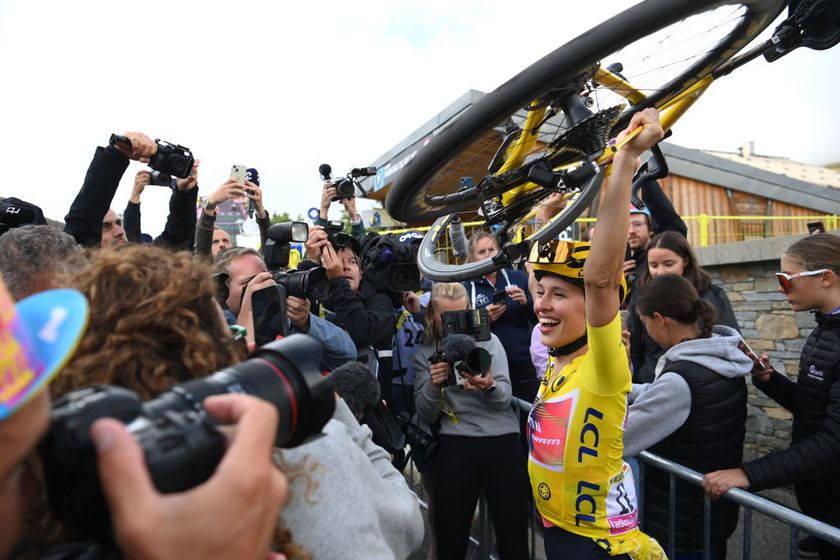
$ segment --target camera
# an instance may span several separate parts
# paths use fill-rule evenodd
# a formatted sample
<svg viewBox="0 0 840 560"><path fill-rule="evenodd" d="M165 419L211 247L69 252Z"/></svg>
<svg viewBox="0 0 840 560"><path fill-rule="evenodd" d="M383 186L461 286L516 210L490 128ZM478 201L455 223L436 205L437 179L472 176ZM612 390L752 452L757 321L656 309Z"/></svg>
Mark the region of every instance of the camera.
<svg viewBox="0 0 840 560"><path fill-rule="evenodd" d="M449 311L442 314L442 332L444 337L454 334L464 334L468 335L477 341L485 341L490 340L491 334L488 311L484 308L474 310Z"/></svg>
<svg viewBox="0 0 840 560"><path fill-rule="evenodd" d="M308 225L303 222L286 222L270 225L267 234L267 239L263 251L263 257L269 270L274 271L279 270L288 266L290 258L291 242L301 243L307 241L308 235Z"/></svg>
<svg viewBox="0 0 840 560"><path fill-rule="evenodd" d="M276 446L293 447L318 434L333 414L335 403L332 391L318 371L322 344L305 335L293 335L281 341L271 343L259 349L246 361L205 377L180 384L144 404L137 394L124 388L103 385L77 390L62 397L53 404L51 429L38 449L43 460L50 506L60 520L84 537L107 542L111 537L110 517L96 471L96 452L90 438L90 427L98 418L109 417L123 421L143 449L150 475L158 491L165 493L185 491L207 480L213 473L225 451L225 439L213 420L205 412L201 404L207 396L228 393L246 393L269 401L277 408L279 415Z"/></svg>
<svg viewBox="0 0 840 560"><path fill-rule="evenodd" d="M416 264L419 241L423 239L419 233L410 232L400 235L393 234L377 236L370 238L364 243L362 251L362 269L364 277L379 291L387 291L401 293L405 291L415 291L420 289L420 274Z"/></svg>
<svg viewBox="0 0 840 560"><path fill-rule="evenodd" d="M356 186L362 192L363 196L367 196L367 192L361 186L356 179L359 177L364 177L375 176L377 172L376 167L365 167L361 168L354 168L344 177L331 182L331 186L336 189L336 196L331 199L334 202L344 199L350 199L354 197ZM330 180L332 170L330 164L321 164L319 167L319 172L323 180Z"/></svg>
<svg viewBox="0 0 840 560"><path fill-rule="evenodd" d="M300 298L307 298L321 300L327 299L328 295L328 285L325 268L319 266L303 271L277 272L273 272L273 279L279 285L284 287L287 296L292 296Z"/></svg>
<svg viewBox="0 0 840 560"><path fill-rule="evenodd" d="M150 168L163 174L177 177L185 179L190 176L194 162L194 158L189 148L183 146L170 143L159 139L154 139L157 146L157 151L151 158L148 164ZM131 149L131 141L127 138L123 136L112 133L108 143L113 146L120 145ZM170 183L151 183L156 184L166 185Z"/></svg>
<svg viewBox="0 0 840 560"><path fill-rule="evenodd" d="M176 188L175 179L171 175L157 171L153 170L150 175L150 180L149 184L157 186L164 186L172 188Z"/></svg>
<svg viewBox="0 0 840 560"><path fill-rule="evenodd" d="M193 156L189 148L179 145L172 144L168 142L157 139L155 141L158 147L157 151L150 160L148 165L153 169L162 173L185 179L190 176L194 162Z"/></svg>

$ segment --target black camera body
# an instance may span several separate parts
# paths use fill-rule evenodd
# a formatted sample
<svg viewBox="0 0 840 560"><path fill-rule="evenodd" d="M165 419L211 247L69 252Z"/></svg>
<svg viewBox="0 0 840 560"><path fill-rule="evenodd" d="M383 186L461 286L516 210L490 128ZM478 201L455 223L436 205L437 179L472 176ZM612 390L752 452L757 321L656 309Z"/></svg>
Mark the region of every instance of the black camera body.
<svg viewBox="0 0 840 560"><path fill-rule="evenodd" d="M144 451L151 478L159 492L185 491L207 480L214 472L225 451L225 439L213 420L204 411L202 403L207 396L228 393L245 393L267 400L277 408L279 417L276 446L293 447L318 434L333 413L335 402L330 386L324 382L319 370L321 344L314 339L301 335L293 335L258 349L248 360L206 377L185 382L145 403L133 391L113 386L98 386L77 390L58 399L53 406L51 429L39 448L42 459L51 508L60 520L84 537L107 542L111 539L110 518L97 475L96 453L90 437L90 428L96 420L106 417L115 418L125 423Z"/></svg>
<svg viewBox="0 0 840 560"><path fill-rule="evenodd" d="M161 173L185 179L190 176L194 162L194 158L189 148L179 145L174 144L158 139L155 140L158 147L156 152L149 161L149 167Z"/></svg>
<svg viewBox="0 0 840 560"><path fill-rule="evenodd" d="M447 311L442 314L442 333L444 337L453 334L464 334L468 335L477 341L486 341L490 340L491 336L490 324L488 312L485 308L473 310Z"/></svg>
<svg viewBox="0 0 840 560"><path fill-rule="evenodd" d="M150 180L149 184L157 186L164 186L172 188L176 188L176 184L174 179L171 175L157 171L153 170L150 174Z"/></svg>
<svg viewBox="0 0 840 560"><path fill-rule="evenodd" d="M368 196L366 192L361 186L356 179L359 177L367 177L376 175L377 172L376 167L364 167L362 168L354 168L344 177L331 182L330 186L336 188L336 195L332 199L333 202L339 201L343 199L350 199L355 197L355 191L357 186L364 196ZM322 164L318 167L321 178L327 181L331 179L331 166L327 164Z"/></svg>
<svg viewBox="0 0 840 560"><path fill-rule="evenodd" d="M336 251L349 246L356 252L357 249L354 245L354 241L352 236L344 231L344 224L340 221L329 221L324 227L328 240Z"/></svg>
<svg viewBox="0 0 840 560"><path fill-rule="evenodd" d="M416 264L419 244L423 237L418 234L407 233L402 235L393 234L374 236L368 238L363 245L362 252L362 271L365 278L379 291L401 294L406 291L416 291L420 289L421 277Z"/></svg>

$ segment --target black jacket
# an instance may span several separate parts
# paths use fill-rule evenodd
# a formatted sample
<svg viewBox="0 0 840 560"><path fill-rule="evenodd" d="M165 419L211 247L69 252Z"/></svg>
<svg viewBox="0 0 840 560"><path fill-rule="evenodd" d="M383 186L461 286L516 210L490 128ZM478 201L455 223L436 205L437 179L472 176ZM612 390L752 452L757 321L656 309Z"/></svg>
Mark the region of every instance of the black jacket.
<svg viewBox="0 0 840 560"><path fill-rule="evenodd" d="M740 466L742 456L747 408L747 389L744 377L725 377L699 364L686 361L667 363L662 372L675 372L682 376L691 390L691 410L684 424L669 436L651 448L650 452L703 473ZM676 547L688 551L702 549L704 495L702 489L679 479L676 484ZM669 476L663 471L650 468L645 479L645 531L663 543L667 542L669 514ZM712 504L711 543L721 547L737 526L738 505L728 500L719 500Z"/></svg>
<svg viewBox="0 0 840 560"><path fill-rule="evenodd" d="M816 313L817 326L806 341L800 360L798 378L796 383L776 371L766 383L756 382L758 388L785 408L793 412L793 429L791 446L786 450L770 453L742 466L750 482L750 489L756 491L794 483L798 501L804 513L835 526L840 526L840 486L836 483L840 470L840 371L840 314L826 315Z"/></svg>
<svg viewBox="0 0 840 560"><path fill-rule="evenodd" d="M366 280L362 279L357 293L352 291L348 282L344 277L328 280L329 290L329 299L321 303L326 318L345 329L357 347L372 347L379 350L391 349L395 326L393 302L389 296L379 292Z"/></svg>
<svg viewBox="0 0 840 560"><path fill-rule="evenodd" d="M109 209L121 178L128 166L129 159L113 146L103 148L98 146L88 169L81 189L74 200L65 219L65 232L73 236L79 244L88 247L98 247L101 242L102 222Z"/></svg>
<svg viewBox="0 0 840 560"><path fill-rule="evenodd" d="M198 190L197 186L187 191L181 191L173 190L169 204L170 210L163 233L154 239L155 245L170 247L177 249L192 250L194 233L196 226L196 206ZM127 239L133 243L139 243L141 232L141 218L140 205L129 201L123 215L123 225Z"/></svg>
<svg viewBox="0 0 840 560"><path fill-rule="evenodd" d="M634 383L651 383L654 379L655 368L660 357L664 354L664 350L649 336L637 313L635 301L631 301L628 314L628 328L630 332L630 355ZM718 313L718 319L716 324L725 325L740 331L735 315L725 291L718 286L712 284L699 295L704 300L709 301L716 309Z"/></svg>

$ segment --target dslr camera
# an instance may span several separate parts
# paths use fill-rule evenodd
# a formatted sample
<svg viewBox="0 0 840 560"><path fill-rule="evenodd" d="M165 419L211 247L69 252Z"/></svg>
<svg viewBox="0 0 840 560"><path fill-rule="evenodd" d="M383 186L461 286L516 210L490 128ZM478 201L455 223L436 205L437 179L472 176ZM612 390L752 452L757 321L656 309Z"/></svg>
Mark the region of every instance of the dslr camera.
<svg viewBox="0 0 840 560"><path fill-rule="evenodd" d="M180 384L144 404L136 393L120 387L101 385L78 390L61 397L53 404L51 429L39 448L43 462L50 506L60 520L83 537L108 542L112 538L109 512L99 483L96 466L96 452L90 438L90 426L100 418L108 417L122 420L143 449L148 469L158 491L165 493L187 491L210 478L225 452L225 438L214 421L203 409L202 403L207 396L228 393L245 393L267 400L277 408L279 415L276 446L294 447L319 433L334 411L334 398L330 386L324 382L318 368L322 347L316 340L303 335L294 335L260 348L246 361L205 377Z"/></svg>
<svg viewBox="0 0 840 560"><path fill-rule="evenodd" d="M324 228L330 243L337 250L350 246L355 252L356 248L352 236L348 234L344 231L344 224L340 221L328 221Z"/></svg>
<svg viewBox="0 0 840 560"><path fill-rule="evenodd" d="M331 199L334 202L344 199L350 199L354 197L356 188L366 197L367 193L364 188L360 185L357 179L363 177L375 176L377 172L376 167L365 167L361 168L354 168L344 177L331 182L331 186L336 189L336 196ZM319 172L323 180L331 180L331 176L332 170L330 164L321 164L319 167Z"/></svg>
<svg viewBox="0 0 840 560"><path fill-rule="evenodd" d="M184 179L188 178L191 174L194 163L194 158L189 148L183 146L170 143L156 138L157 150L148 163L149 167L161 174L177 177ZM129 139L123 136L112 134L109 143L112 145L121 145L125 147L131 148L131 143ZM151 183L154 184L160 184L169 185L171 181L171 176L170 181L163 183Z"/></svg>
<svg viewBox="0 0 840 560"><path fill-rule="evenodd" d="M465 310L444 312L442 316L442 333L444 337L453 334L463 334L468 335L477 341L487 341L491 339L491 334L489 316L485 307L480 309L469 309Z"/></svg>

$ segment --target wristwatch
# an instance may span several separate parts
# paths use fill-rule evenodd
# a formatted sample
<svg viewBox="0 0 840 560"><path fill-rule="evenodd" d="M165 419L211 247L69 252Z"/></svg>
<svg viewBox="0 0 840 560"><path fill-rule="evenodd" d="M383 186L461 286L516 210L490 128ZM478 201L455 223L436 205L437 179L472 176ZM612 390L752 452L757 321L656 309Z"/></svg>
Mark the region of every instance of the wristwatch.
<svg viewBox="0 0 840 560"><path fill-rule="evenodd" d="M491 386L485 389L484 388L484 392L487 394L491 394L492 393L496 390L496 386L495 381Z"/></svg>
<svg viewBox="0 0 840 560"><path fill-rule="evenodd" d="M205 202L204 208L207 210L213 210L215 209L217 205L213 203L207 202L206 204Z"/></svg>

